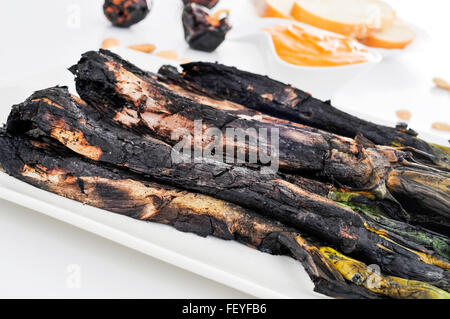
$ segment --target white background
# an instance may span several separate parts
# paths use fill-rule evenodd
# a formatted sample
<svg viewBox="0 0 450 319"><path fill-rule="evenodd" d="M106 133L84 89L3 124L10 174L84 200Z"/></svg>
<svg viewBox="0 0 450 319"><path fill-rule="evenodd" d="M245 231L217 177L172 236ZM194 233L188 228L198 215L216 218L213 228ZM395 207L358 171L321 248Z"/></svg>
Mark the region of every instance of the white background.
<svg viewBox="0 0 450 319"><path fill-rule="evenodd" d="M60 222L4 201L0 202L0 297L64 297L203 298L243 298L247 295L192 274ZM77 60L82 52L97 48L105 37L117 37L125 45L147 42L156 44L159 49L175 49L184 57L189 58L192 53L186 48L179 19L181 8L181 0L155 0L155 8L145 21L128 30L112 28L102 15L102 1L98 0L23 0L19 1L2 1L2 18L0 22L0 86L10 86L60 65L69 66ZM430 131L431 122L437 121L450 122L450 93L434 88L431 79L436 76L450 79L450 48L449 35L450 31L449 6L445 0L417 1L395 0L390 2L397 11L398 15L420 27L430 38L423 46L402 55L389 57L374 69L343 88L333 99L336 104L395 123L395 109L407 108L414 114L410 123L412 127L450 139L450 134ZM248 14L246 0L220 0L221 6L233 6L232 17L240 24ZM67 286L68 266L74 264L79 265L81 272L81 288L71 288ZM69 15L80 8L80 28L70 28L67 23ZM17 96L17 100L10 102L20 102L26 96ZM235 9L238 1L240 10ZM39 82L36 88L42 88ZM9 104L0 107L9 108Z"/></svg>

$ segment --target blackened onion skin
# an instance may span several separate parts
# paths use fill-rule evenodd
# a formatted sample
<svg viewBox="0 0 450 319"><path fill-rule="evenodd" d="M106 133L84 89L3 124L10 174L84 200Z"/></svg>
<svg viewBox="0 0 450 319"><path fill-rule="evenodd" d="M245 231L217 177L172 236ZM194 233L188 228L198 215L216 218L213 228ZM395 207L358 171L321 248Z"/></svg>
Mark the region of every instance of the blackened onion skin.
<svg viewBox="0 0 450 319"><path fill-rule="evenodd" d="M219 20L216 20L210 16L206 8L196 4L187 4L183 10L182 19L185 36L185 38L191 48L201 51L210 52L214 51L225 39L226 34L231 28L226 17Z"/></svg>
<svg viewBox="0 0 450 319"><path fill-rule="evenodd" d="M143 20L148 14L152 6L152 0L146 1L148 0L105 0L103 7L104 14L111 23L116 26L126 28L131 26Z"/></svg>

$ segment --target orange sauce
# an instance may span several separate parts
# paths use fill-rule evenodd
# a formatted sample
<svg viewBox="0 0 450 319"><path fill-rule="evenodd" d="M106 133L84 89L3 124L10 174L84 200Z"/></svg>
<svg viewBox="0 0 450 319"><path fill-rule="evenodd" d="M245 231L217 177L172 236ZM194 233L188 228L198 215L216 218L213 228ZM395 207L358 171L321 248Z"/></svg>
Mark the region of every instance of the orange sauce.
<svg viewBox="0 0 450 319"><path fill-rule="evenodd" d="M298 25L293 24L289 25L277 25L273 27L265 29L271 36L277 53L282 60L295 65L306 66L336 66L367 62L370 57L370 53L354 39L349 37L335 35L330 35L312 31L307 31Z"/></svg>

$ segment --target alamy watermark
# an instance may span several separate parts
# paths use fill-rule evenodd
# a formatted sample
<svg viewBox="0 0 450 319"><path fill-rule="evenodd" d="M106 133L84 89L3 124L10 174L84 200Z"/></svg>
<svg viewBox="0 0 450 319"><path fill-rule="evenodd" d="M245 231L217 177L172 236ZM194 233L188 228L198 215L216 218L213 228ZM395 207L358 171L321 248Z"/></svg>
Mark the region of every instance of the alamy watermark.
<svg viewBox="0 0 450 319"><path fill-rule="evenodd" d="M68 4L66 11L67 11L67 15L66 24L69 29L79 29L81 26L81 9L79 5L77 4L70 4L69 6Z"/></svg>
<svg viewBox="0 0 450 319"><path fill-rule="evenodd" d="M71 264L66 267L66 275L67 273L66 280L66 287L70 289L77 289L81 288L81 269L80 265L76 264Z"/></svg>
<svg viewBox="0 0 450 319"><path fill-rule="evenodd" d="M366 281L367 288L372 289L376 289L381 287L381 282L382 284L383 280L381 273L381 270L379 266L380 265L372 264L367 266L367 271L368 275Z"/></svg>
<svg viewBox="0 0 450 319"><path fill-rule="evenodd" d="M278 171L279 167L279 128L247 128L246 130L239 128L226 128L224 133L220 128L214 127L207 127L205 130L202 120L195 120L194 123L193 131L183 128L179 128L173 131L171 135L171 139L178 142L173 146L172 159L173 163L192 163L209 162L213 161L218 162L224 162L228 164L259 164L261 167L261 173L270 174Z"/></svg>

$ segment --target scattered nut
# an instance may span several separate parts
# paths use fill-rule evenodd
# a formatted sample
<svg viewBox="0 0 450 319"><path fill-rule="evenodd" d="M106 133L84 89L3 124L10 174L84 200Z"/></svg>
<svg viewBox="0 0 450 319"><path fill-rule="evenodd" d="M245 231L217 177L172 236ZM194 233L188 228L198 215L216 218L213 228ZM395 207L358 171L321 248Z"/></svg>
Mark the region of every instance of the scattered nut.
<svg viewBox="0 0 450 319"><path fill-rule="evenodd" d="M102 49L108 49L112 47L119 46L120 46L120 43L118 39L114 38L107 38L103 40L102 45L101 44Z"/></svg>
<svg viewBox="0 0 450 319"><path fill-rule="evenodd" d="M181 64L191 63L193 61L186 59L181 58L177 59L178 63L179 61L180 63Z"/></svg>
<svg viewBox="0 0 450 319"><path fill-rule="evenodd" d="M433 78L433 82L435 83L436 87L450 91L450 84L445 80L441 78Z"/></svg>
<svg viewBox="0 0 450 319"><path fill-rule="evenodd" d="M412 115L410 111L406 110L397 110L396 112L396 116L401 119L405 121L409 121L411 119Z"/></svg>
<svg viewBox="0 0 450 319"><path fill-rule="evenodd" d="M175 60L178 59L178 53L176 51L172 50L164 50L166 51L161 51L155 54L157 56L163 58Z"/></svg>
<svg viewBox="0 0 450 319"><path fill-rule="evenodd" d="M450 132L450 125L446 123L440 122L436 122L432 124L432 128L437 130Z"/></svg>
<svg viewBox="0 0 450 319"><path fill-rule="evenodd" d="M139 45L134 45L128 46L128 48L142 52L146 53L150 53L154 51L156 48L156 46L152 44L137 44Z"/></svg>

